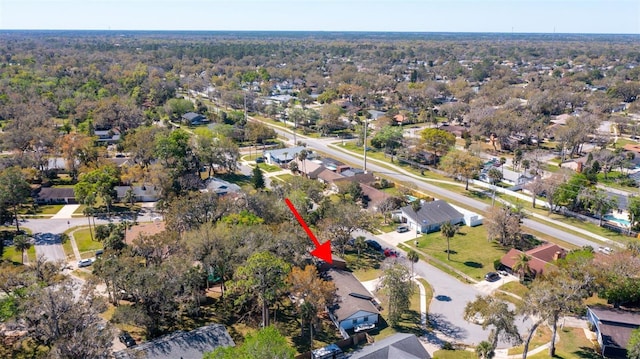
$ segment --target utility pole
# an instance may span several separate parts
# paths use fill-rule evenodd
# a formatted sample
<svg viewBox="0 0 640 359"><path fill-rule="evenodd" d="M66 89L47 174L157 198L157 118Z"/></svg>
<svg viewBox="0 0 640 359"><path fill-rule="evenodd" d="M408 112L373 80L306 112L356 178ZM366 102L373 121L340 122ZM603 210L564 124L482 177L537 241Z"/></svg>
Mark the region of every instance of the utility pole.
<svg viewBox="0 0 640 359"><path fill-rule="evenodd" d="M364 123L364 139L363 143L364 149L364 163L363 167L365 175L367 172L367 131L368 123L366 118L365 116Z"/></svg>

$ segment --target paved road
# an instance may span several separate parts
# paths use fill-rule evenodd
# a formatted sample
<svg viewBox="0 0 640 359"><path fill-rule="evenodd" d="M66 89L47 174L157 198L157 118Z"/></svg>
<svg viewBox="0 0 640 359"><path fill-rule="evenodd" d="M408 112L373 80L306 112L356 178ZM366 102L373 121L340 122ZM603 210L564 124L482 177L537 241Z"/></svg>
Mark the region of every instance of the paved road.
<svg viewBox="0 0 640 359"><path fill-rule="evenodd" d="M34 244L37 256L43 256L48 261L66 261L66 256L63 250L59 234L47 233L35 233L33 237L34 237Z"/></svg>
<svg viewBox="0 0 640 359"><path fill-rule="evenodd" d="M396 181L403 182L411 182L415 184L418 189L430 192L443 199L449 199L463 204L480 212L485 211L492 206L479 201L465 196L461 194L444 189L433 184L418 180L420 177L407 172L401 169L397 171L392 171L370 160L367 163L367 170L384 175ZM579 246L589 245L597 249L602 243L592 241L545 224L528 219L524 219L523 226L524 226L548 235ZM340 140L336 138L324 138L320 139L308 138L301 138L309 147L317 150L343 162L356 164L363 167L363 159L348 153L342 152L328 145ZM288 132L274 126L277 133L281 136L291 140L293 136Z"/></svg>

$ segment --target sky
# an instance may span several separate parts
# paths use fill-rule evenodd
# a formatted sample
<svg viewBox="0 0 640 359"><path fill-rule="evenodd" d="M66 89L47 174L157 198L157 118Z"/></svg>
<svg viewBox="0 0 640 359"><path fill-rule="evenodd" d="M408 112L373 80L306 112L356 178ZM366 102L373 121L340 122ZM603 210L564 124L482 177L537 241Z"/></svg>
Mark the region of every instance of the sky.
<svg viewBox="0 0 640 359"><path fill-rule="evenodd" d="M448 32L557 33L593 33L640 34L640 0L15 0L0 0L0 29L146 30L318 31Z"/></svg>

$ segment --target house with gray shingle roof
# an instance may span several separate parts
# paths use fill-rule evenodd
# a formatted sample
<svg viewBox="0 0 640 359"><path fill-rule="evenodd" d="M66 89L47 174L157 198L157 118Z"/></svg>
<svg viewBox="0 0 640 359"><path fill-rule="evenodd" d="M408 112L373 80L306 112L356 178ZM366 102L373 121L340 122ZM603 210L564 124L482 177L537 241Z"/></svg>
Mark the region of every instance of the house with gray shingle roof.
<svg viewBox="0 0 640 359"><path fill-rule="evenodd" d="M115 359L201 359L206 352L211 352L216 348L222 346L235 346L235 344L224 326L220 324L214 324L195 329L189 332L177 331L171 334L163 336L154 340L123 350L114 353Z"/></svg>
<svg viewBox="0 0 640 359"><path fill-rule="evenodd" d="M457 210L452 206L443 200L437 200L429 202L424 202L416 213L412 205L409 205L401 208L401 214L403 221L407 223L411 229L419 231L422 233L428 233L438 231L443 223L448 222L455 225L455 224L464 223L464 215Z"/></svg>
<svg viewBox="0 0 640 359"><path fill-rule="evenodd" d="M205 123L210 121L204 116L193 112L189 112L182 115L182 121L192 126L199 125Z"/></svg>
<svg viewBox="0 0 640 359"><path fill-rule="evenodd" d="M297 157L300 152L306 148L302 146L296 146L298 147L285 148L273 150L265 151L263 156L268 164L281 166L287 164Z"/></svg>
<svg viewBox="0 0 640 359"><path fill-rule="evenodd" d="M373 301L374 297L351 272L335 269L331 269L327 272L335 285L337 300L330 308L330 317L345 337L346 330L350 330L360 325L369 324L377 325L379 318L379 311Z"/></svg>
<svg viewBox="0 0 640 359"><path fill-rule="evenodd" d="M389 337L382 339L353 352L349 358L352 359L427 359L431 358L429 354L419 340L414 334L398 333Z"/></svg>

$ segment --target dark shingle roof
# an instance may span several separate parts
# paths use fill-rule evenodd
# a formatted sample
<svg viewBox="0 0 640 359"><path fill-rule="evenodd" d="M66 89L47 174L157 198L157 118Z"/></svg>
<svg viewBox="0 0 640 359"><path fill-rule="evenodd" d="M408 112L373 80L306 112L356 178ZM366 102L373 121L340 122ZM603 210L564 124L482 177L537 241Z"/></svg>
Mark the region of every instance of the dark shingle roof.
<svg viewBox="0 0 640 359"><path fill-rule="evenodd" d="M464 216L449 204L443 200L436 200L434 201L425 203L422 206L417 213L416 213L411 205L403 207L401 211L418 223L433 224L437 224L442 223L463 217Z"/></svg>
<svg viewBox="0 0 640 359"><path fill-rule="evenodd" d="M399 333L383 339L370 345L368 345L350 355L350 359L429 359L430 356L418 339L414 334Z"/></svg>
<svg viewBox="0 0 640 359"><path fill-rule="evenodd" d="M336 293L339 298L337 306L333 311L339 322L362 310L363 311L379 314L379 312L369 299L362 299L367 297L372 298L374 297L351 272L336 269L332 269L327 272L333 281L337 289ZM353 292L356 296L351 295Z"/></svg>
<svg viewBox="0 0 640 359"><path fill-rule="evenodd" d="M173 333L139 345L114 353L116 359L175 359L179 358L186 359L201 359L206 352L210 352L217 347L222 346L234 346L235 344L223 325L217 324L201 327L190 332L178 331Z"/></svg>
<svg viewBox="0 0 640 359"><path fill-rule="evenodd" d="M74 189L70 187L59 188L53 187L44 187L40 189L38 194L38 198L44 200L53 200L69 198L75 198Z"/></svg>

